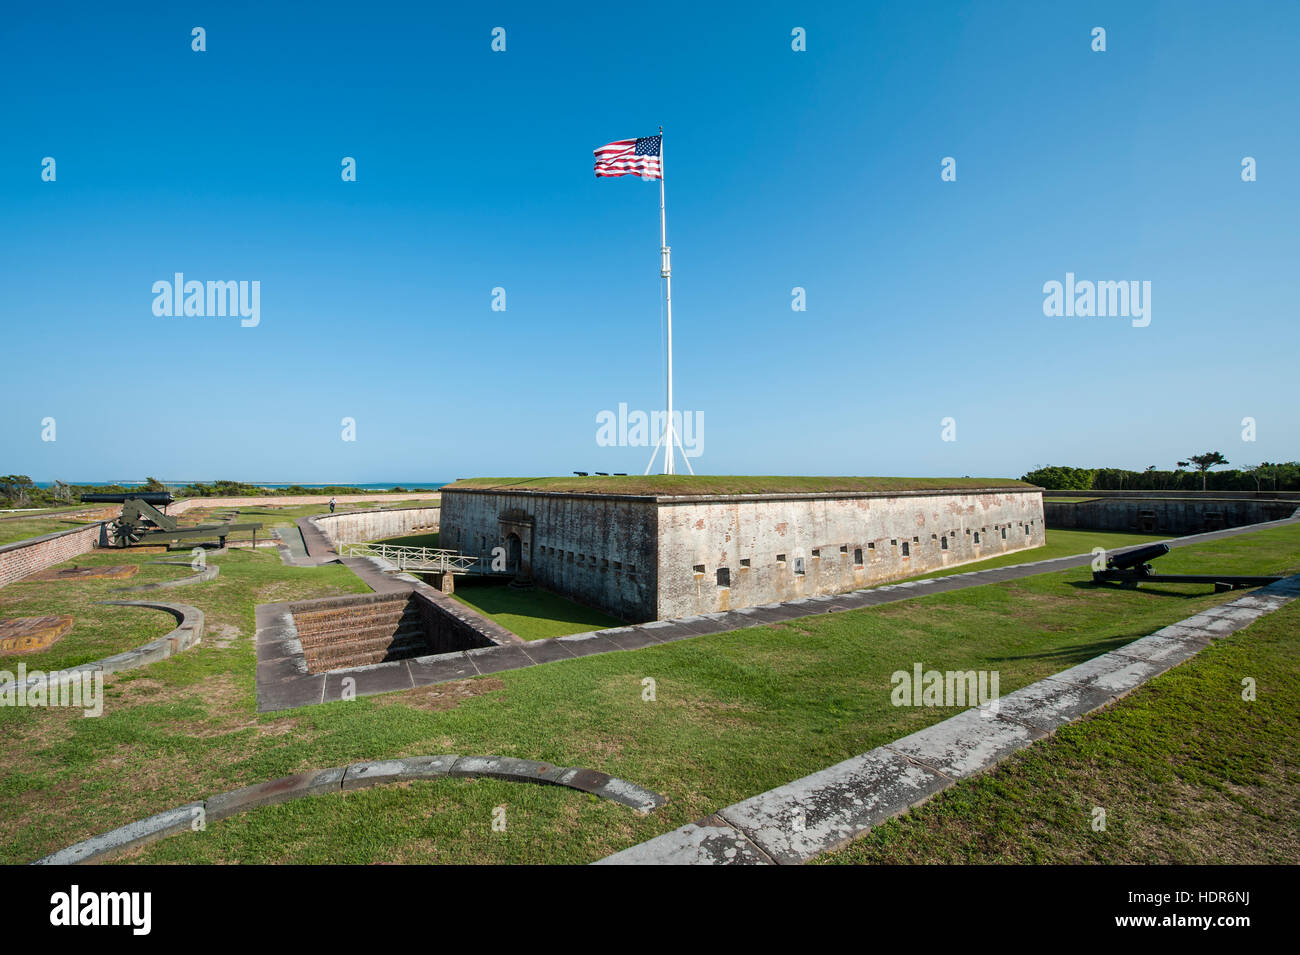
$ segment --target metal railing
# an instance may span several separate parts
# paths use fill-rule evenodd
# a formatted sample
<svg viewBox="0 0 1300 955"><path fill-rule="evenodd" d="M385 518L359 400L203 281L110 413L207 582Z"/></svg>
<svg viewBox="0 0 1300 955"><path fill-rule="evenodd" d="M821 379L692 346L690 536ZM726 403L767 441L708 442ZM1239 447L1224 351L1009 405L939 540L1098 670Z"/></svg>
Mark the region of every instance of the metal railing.
<svg viewBox="0 0 1300 955"><path fill-rule="evenodd" d="M342 556L379 558L389 562L400 572L412 571L434 573L486 574L491 572L489 563L486 559L463 554L446 549L375 543L358 542L337 544L336 550Z"/></svg>

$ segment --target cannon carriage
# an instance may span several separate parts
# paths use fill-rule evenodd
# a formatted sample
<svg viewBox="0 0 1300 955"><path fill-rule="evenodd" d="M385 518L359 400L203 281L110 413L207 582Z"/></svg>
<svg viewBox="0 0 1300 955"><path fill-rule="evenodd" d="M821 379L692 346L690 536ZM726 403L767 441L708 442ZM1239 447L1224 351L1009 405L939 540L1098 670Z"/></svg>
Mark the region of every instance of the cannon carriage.
<svg viewBox="0 0 1300 955"><path fill-rule="evenodd" d="M117 518L106 525L106 534L111 546L123 548L145 541L168 543L181 540L211 540L215 537L224 548L227 536L238 531L252 531L255 543L257 530L263 526L261 522L236 523L232 522L182 527L176 517L165 513L165 507L175 501L170 492L142 492L82 494L80 500L84 503L122 503L122 509Z"/></svg>
<svg viewBox="0 0 1300 955"><path fill-rule="evenodd" d="M1221 573L1196 575L1180 574L1154 574L1150 561L1167 554L1170 549L1168 544L1156 543L1121 552L1108 558L1105 569L1092 571L1093 583L1114 583L1126 588L1135 589L1142 583L1206 583L1214 585L1215 592L1220 592L1269 585L1285 578L1278 576L1258 576Z"/></svg>

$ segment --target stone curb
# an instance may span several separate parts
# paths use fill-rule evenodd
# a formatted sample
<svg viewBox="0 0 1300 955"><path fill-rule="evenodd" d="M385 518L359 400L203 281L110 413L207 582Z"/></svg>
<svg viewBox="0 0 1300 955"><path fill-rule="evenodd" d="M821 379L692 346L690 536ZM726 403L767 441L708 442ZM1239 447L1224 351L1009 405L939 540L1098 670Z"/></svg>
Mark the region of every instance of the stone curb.
<svg viewBox="0 0 1300 955"><path fill-rule="evenodd" d="M214 580L219 576L219 565L209 565L203 570L191 576L177 579L119 588L114 588L111 592L118 593L145 592L182 586ZM160 561L150 563L165 563Z"/></svg>
<svg viewBox="0 0 1300 955"><path fill-rule="evenodd" d="M34 861L32 865L65 865L97 862L124 851L193 828L195 821L214 822L251 809L313 795L356 790L386 783L454 777L485 777L511 781L563 786L613 801L645 814L666 805L667 798L630 782L592 770L508 757L455 755L449 754L354 763L347 766L308 771L219 794L139 820L85 840Z"/></svg>
<svg viewBox="0 0 1300 955"><path fill-rule="evenodd" d="M799 864L848 843L886 819L902 814L959 781L984 771L1063 726L1120 699L1141 684L1187 660L1216 639L1237 631L1300 596L1299 574L1168 626L1122 647L880 747L728 807L711 816L598 860L595 864L670 864L674 865Z"/></svg>
<svg viewBox="0 0 1300 955"><path fill-rule="evenodd" d="M24 685L30 690L34 685L43 684L47 687L58 687L72 679L80 679L80 675L86 671L101 671L104 675L134 669L167 659L200 643L204 627L204 613L192 605L143 601L98 601L102 605L135 606L161 610L171 614L178 620L178 626L168 633L137 648L64 670L29 676ZM0 684L0 693L8 692L9 683Z"/></svg>
<svg viewBox="0 0 1300 955"><path fill-rule="evenodd" d="M68 865L81 864L104 858L115 853L146 844L188 829L203 815L204 807L202 801L169 810L126 825L78 843L36 861L33 865Z"/></svg>

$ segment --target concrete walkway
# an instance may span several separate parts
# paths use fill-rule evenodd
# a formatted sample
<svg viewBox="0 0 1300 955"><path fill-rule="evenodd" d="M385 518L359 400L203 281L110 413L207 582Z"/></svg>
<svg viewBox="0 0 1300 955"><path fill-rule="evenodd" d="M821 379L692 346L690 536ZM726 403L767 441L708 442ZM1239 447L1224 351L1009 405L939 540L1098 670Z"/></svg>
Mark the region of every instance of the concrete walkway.
<svg viewBox="0 0 1300 955"><path fill-rule="evenodd" d="M293 527L282 527L273 529L283 561L286 566L309 567L336 562L340 559L328 537L308 518L298 518Z"/></svg>
<svg viewBox="0 0 1300 955"><path fill-rule="evenodd" d="M799 864L845 844L884 821L907 811L957 782L988 769L1015 752L1091 712L1115 702L1141 684L1192 657L1211 642L1300 597L1299 574L1162 629L1125 646L886 745L728 807L708 817L600 860L597 864Z"/></svg>
<svg viewBox="0 0 1300 955"><path fill-rule="evenodd" d="M278 540L283 562L290 566L303 566L309 564L309 557L300 529L296 525L291 527L279 527L272 530Z"/></svg>

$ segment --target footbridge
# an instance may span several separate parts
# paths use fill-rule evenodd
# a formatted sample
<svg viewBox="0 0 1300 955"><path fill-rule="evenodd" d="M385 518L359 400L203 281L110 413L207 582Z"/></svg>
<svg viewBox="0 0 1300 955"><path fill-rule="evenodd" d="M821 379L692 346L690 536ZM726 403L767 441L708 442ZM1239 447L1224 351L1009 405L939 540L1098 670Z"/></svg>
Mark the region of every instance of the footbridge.
<svg viewBox="0 0 1300 955"><path fill-rule="evenodd" d="M371 557L381 559L391 564L397 572L494 576L514 576L512 571L493 571L489 558L476 557L445 549L376 543L357 542L337 544L336 549L340 556L351 557Z"/></svg>

